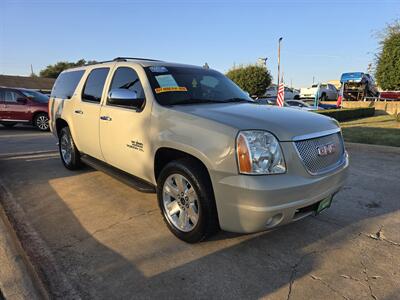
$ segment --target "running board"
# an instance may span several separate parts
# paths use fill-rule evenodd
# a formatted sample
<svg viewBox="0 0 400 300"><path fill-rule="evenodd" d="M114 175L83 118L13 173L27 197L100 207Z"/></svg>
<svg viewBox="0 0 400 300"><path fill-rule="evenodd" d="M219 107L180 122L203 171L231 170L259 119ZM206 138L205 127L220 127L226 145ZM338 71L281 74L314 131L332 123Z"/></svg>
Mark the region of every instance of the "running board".
<svg viewBox="0 0 400 300"><path fill-rule="evenodd" d="M81 155L81 161L87 165L95 169L103 172L113 177L131 187L141 192L146 193L156 193L156 187L152 184L145 181L137 177L127 173L112 166L104 162L90 156L86 155Z"/></svg>

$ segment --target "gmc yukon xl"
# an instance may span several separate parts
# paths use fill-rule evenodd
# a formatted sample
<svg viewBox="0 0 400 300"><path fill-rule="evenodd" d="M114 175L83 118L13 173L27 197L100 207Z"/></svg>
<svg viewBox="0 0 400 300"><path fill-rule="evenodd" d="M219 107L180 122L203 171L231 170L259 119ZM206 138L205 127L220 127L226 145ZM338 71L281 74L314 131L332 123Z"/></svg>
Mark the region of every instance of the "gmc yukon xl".
<svg viewBox="0 0 400 300"><path fill-rule="evenodd" d="M212 69L147 59L127 58L118 58L111 61L70 69L61 73L54 85L50 99L50 128L58 140L61 159L65 167L72 170L80 168L82 162L104 171L145 192L156 192L160 209L166 224L172 233L186 242L197 242L211 235L220 229L233 232L246 233L261 231L301 219L309 215L318 213L331 205L332 199L344 183L348 166L348 158L338 123L334 120L324 116L295 109L257 104L235 84L222 74Z"/></svg>

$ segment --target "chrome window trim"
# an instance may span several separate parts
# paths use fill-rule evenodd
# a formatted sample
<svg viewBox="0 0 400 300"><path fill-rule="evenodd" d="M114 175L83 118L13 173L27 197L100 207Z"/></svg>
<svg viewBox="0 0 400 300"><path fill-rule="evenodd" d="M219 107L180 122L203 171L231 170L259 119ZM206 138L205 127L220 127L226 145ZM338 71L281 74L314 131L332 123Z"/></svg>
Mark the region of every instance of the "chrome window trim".
<svg viewBox="0 0 400 300"><path fill-rule="evenodd" d="M293 137L292 141L295 142L305 140L314 139L312 138L317 138L329 135L336 133L341 132L341 130L339 127L334 129L323 131L317 132L309 134L302 135Z"/></svg>

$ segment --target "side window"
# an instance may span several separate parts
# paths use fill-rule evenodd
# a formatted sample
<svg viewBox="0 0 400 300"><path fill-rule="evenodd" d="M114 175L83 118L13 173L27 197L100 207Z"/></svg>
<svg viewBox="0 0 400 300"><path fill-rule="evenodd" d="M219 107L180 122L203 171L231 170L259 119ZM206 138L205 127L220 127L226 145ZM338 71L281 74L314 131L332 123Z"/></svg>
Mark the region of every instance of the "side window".
<svg viewBox="0 0 400 300"><path fill-rule="evenodd" d="M4 102L5 98L4 100L5 97L5 94L3 89L0 89L0 102Z"/></svg>
<svg viewBox="0 0 400 300"><path fill-rule="evenodd" d="M90 73L86 81L82 95L82 101L98 103L100 103L103 91L104 86L109 70L109 68L96 68L98 69L93 69Z"/></svg>
<svg viewBox="0 0 400 300"><path fill-rule="evenodd" d="M110 88L110 90L115 89L127 89L136 92L137 96L137 99L145 99L144 91L137 74L136 71L129 67L120 67L115 71ZM107 104L109 104L108 101Z"/></svg>
<svg viewBox="0 0 400 300"><path fill-rule="evenodd" d="M7 103L12 103L17 104L17 99L20 98L24 98L16 92L15 92L11 90L4 90L4 101Z"/></svg>
<svg viewBox="0 0 400 300"><path fill-rule="evenodd" d="M72 97L74 93L76 88L80 81L84 73L84 70L80 70L76 71L69 71L61 73L58 77L54 85L51 93L51 97L59 98L64 99L68 99Z"/></svg>

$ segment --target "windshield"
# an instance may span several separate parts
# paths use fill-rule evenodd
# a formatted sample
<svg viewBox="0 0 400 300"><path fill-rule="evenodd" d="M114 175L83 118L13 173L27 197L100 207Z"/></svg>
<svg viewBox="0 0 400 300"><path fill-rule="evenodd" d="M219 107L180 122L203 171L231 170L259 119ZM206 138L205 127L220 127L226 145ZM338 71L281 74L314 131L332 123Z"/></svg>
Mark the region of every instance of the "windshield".
<svg viewBox="0 0 400 300"><path fill-rule="evenodd" d="M41 93L35 91L27 90L21 90L22 93L27 97L31 99L36 102L44 103L48 103L49 99L49 97Z"/></svg>
<svg viewBox="0 0 400 300"><path fill-rule="evenodd" d="M157 100L162 105L178 105L189 104L239 102L253 102L253 100L233 82L225 76L218 72L213 70L194 67L173 67L154 66L145 68L147 74L151 85Z"/></svg>

